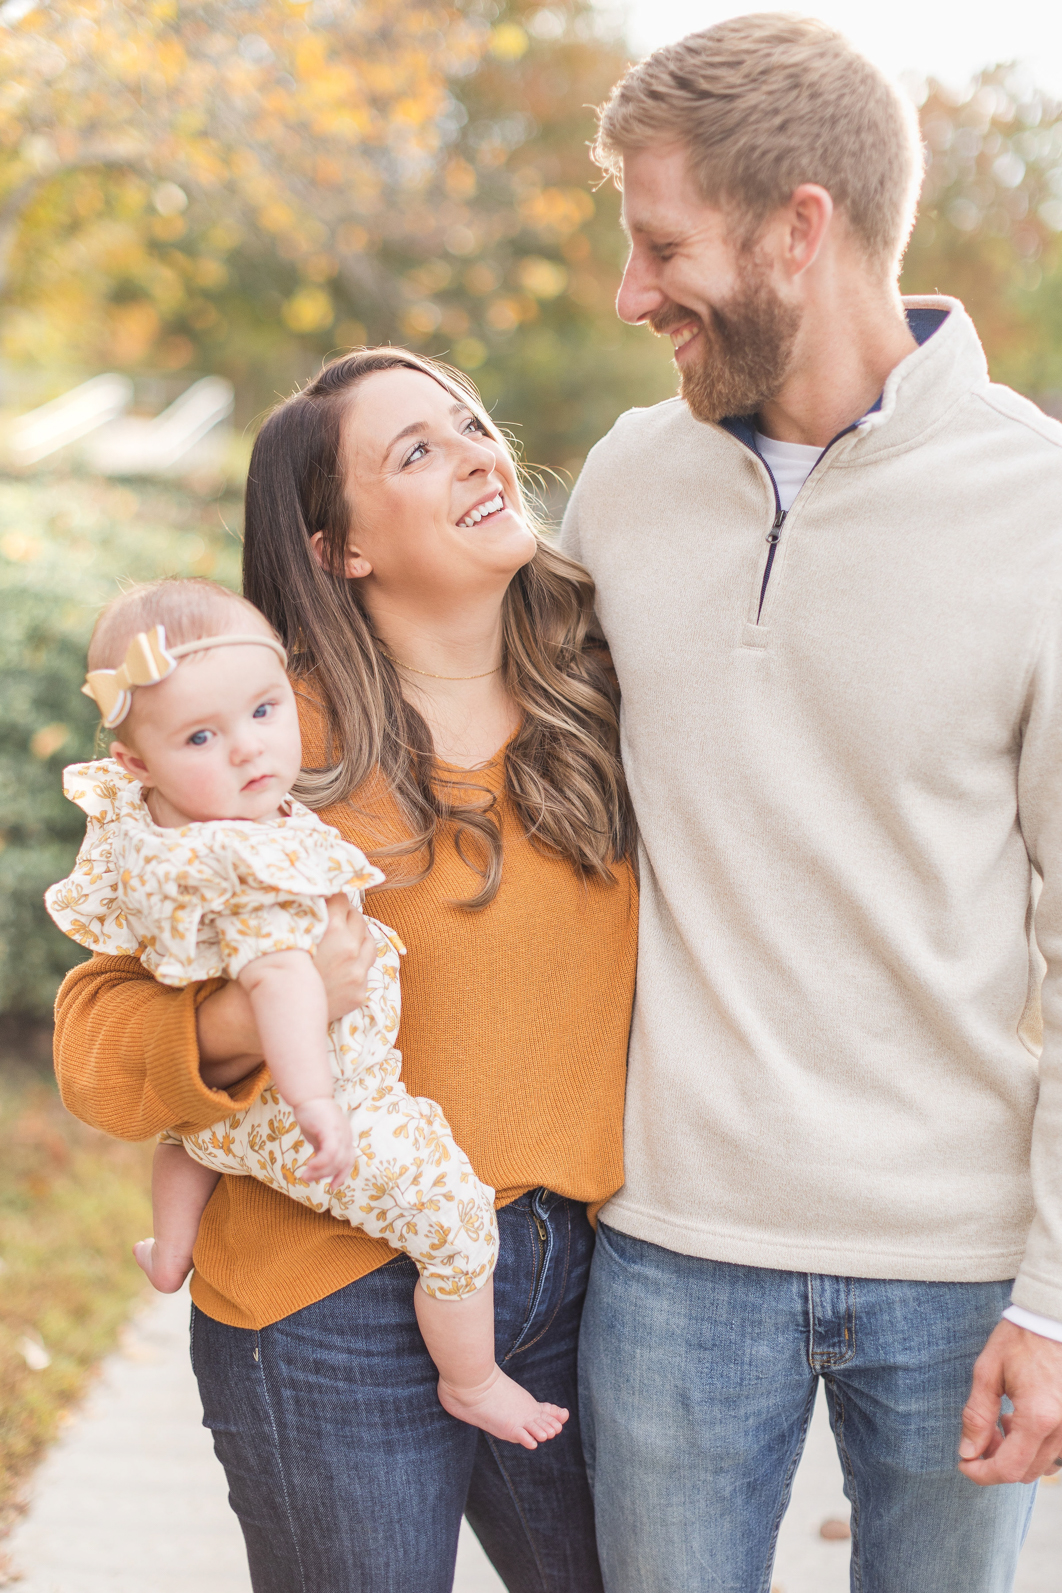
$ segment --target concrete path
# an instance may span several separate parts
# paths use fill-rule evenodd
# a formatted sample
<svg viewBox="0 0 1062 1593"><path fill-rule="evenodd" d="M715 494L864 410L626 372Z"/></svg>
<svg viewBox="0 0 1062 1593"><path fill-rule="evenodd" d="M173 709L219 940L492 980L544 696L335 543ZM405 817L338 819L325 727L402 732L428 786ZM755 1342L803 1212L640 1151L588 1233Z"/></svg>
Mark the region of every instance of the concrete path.
<svg viewBox="0 0 1062 1593"><path fill-rule="evenodd" d="M121 1351L106 1362L99 1382L35 1476L28 1513L3 1547L21 1577L16 1593L217 1593L250 1593L240 1531L227 1505L224 1478L204 1429L187 1352L188 1298L179 1296L155 1300L125 1331ZM839 1466L821 1399L780 1538L774 1593L848 1593L847 1543L822 1540L818 1529L826 1518L848 1519ZM1014 1593L1059 1593L1062 1580L1062 1486L1042 1487ZM502 1593L502 1585L467 1528L462 1536L454 1593Z"/></svg>

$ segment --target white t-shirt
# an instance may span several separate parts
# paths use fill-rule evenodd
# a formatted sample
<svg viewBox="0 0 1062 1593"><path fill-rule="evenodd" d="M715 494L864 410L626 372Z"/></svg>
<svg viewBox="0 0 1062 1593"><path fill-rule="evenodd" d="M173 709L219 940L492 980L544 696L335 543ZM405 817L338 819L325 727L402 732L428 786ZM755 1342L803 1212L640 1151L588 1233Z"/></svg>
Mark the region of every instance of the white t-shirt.
<svg viewBox="0 0 1062 1593"><path fill-rule="evenodd" d="M782 510L788 512L797 494L824 451L816 446L780 441L765 436L757 430L755 434L755 444L774 476Z"/></svg>

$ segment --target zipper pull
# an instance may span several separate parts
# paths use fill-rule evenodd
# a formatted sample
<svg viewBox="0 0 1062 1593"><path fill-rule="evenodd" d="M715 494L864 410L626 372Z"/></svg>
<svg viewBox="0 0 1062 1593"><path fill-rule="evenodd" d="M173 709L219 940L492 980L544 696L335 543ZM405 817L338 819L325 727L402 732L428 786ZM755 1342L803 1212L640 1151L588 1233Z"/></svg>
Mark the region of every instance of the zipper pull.
<svg viewBox="0 0 1062 1593"><path fill-rule="evenodd" d="M778 542L781 529L786 519L786 510L779 509L773 522L771 529L767 534L766 539L768 543L773 545Z"/></svg>

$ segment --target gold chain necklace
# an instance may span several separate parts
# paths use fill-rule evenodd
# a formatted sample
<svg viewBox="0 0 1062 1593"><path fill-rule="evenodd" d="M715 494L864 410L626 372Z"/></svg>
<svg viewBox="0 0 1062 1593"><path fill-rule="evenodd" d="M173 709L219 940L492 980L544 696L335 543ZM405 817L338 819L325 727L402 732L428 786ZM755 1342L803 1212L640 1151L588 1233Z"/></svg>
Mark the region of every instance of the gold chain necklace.
<svg viewBox="0 0 1062 1593"><path fill-rule="evenodd" d="M437 674L422 670L402 662L389 652L385 650L385 655L398 667L425 677L447 681L469 681L487 677L500 671L503 666L500 665L489 671L467 677L454 677Z"/></svg>

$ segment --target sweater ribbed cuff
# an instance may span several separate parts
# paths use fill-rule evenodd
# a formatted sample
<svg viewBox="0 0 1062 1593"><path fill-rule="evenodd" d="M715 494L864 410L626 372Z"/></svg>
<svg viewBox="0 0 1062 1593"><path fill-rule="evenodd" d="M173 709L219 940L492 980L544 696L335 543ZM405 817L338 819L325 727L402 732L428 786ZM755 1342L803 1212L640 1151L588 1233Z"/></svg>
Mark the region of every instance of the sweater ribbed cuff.
<svg viewBox="0 0 1062 1593"><path fill-rule="evenodd" d="M260 1092L268 1078L268 1070L264 1064L226 1090L209 1088L201 1078L196 1021L198 1005L223 985L224 981L215 980L189 987L180 993L180 998L168 1004L164 1017L145 1032L144 1053L148 1085L165 1105L168 1126L178 1135L198 1132L250 1103Z"/></svg>

